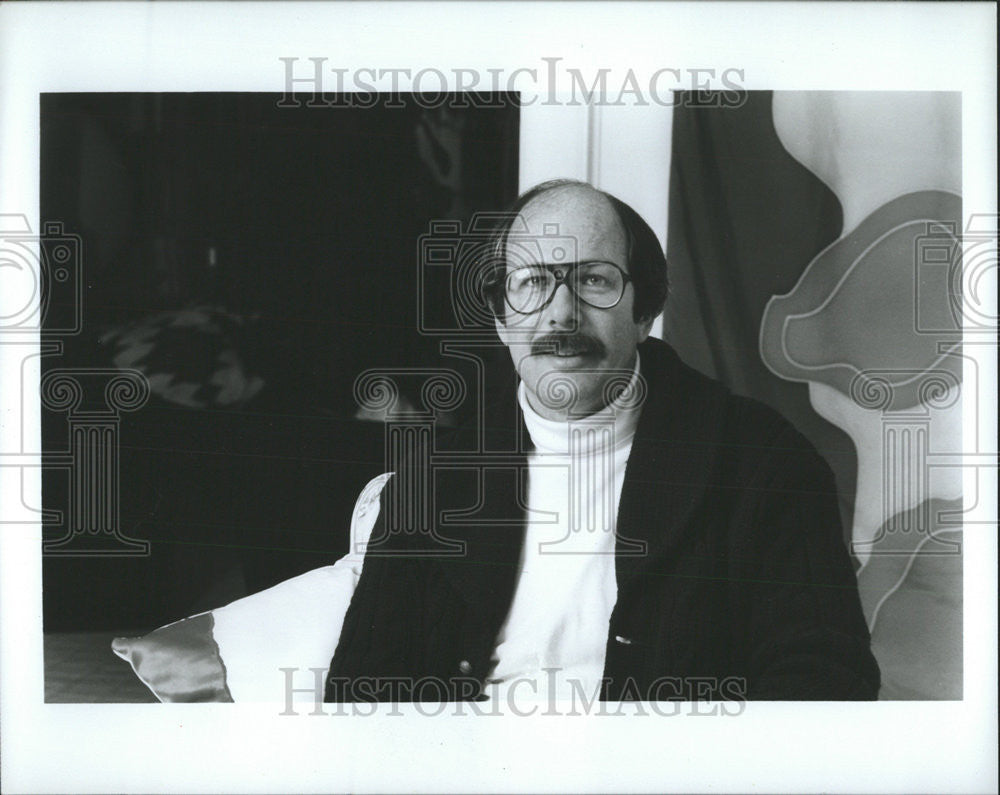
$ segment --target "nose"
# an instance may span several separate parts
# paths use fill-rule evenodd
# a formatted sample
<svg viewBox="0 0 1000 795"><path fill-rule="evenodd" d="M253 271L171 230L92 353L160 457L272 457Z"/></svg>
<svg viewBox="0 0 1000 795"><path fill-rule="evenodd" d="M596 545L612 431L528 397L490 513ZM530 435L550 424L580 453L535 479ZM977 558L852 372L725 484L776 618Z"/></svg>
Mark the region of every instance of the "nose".
<svg viewBox="0 0 1000 795"><path fill-rule="evenodd" d="M575 330L579 321L579 302L565 283L557 286L556 290L546 310L546 324L551 328L557 328L561 330Z"/></svg>

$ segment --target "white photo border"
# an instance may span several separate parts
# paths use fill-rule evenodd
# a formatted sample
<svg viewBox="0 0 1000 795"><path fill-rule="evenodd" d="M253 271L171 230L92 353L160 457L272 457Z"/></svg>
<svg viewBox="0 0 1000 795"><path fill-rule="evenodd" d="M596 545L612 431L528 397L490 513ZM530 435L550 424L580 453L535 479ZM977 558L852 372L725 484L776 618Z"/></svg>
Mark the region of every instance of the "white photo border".
<svg viewBox="0 0 1000 795"><path fill-rule="evenodd" d="M249 705L44 705L42 671L40 527L0 524L2 782L6 792L538 791L996 791L997 574L996 493L981 493L975 517L985 532L965 536L965 699L955 703L750 703L740 716L616 717L424 717L408 707L400 717L279 716L277 708ZM659 68L742 70L745 89L963 91L963 204L965 213L996 213L996 10L993 4L961 3L508 3L121 3L10 3L0 7L0 213L22 213L38 228L39 94L45 92L284 91L283 57L322 57L343 68L490 69L544 68L543 57L557 57L589 74L603 67L649 74ZM0 452L38 450L39 409L7 388L21 379L21 352L0 344ZM968 449L996 450L996 395L965 395L966 411L980 416L979 439L967 438ZM20 497L20 471L0 466L3 511ZM995 384L996 346L974 348L983 385ZM38 469L26 469L29 494L41 491ZM37 379L37 358L24 372ZM21 422L31 432L21 448Z"/></svg>

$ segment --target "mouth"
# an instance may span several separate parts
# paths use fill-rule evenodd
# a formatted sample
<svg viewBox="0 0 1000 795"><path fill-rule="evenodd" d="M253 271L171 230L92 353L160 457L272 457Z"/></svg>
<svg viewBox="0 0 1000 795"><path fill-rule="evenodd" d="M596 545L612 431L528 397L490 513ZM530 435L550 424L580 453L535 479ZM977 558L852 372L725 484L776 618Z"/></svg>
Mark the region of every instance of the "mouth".
<svg viewBox="0 0 1000 795"><path fill-rule="evenodd" d="M558 358L575 358L590 355L591 351L583 348L560 348L550 354Z"/></svg>
<svg viewBox="0 0 1000 795"><path fill-rule="evenodd" d="M592 356L600 353L600 345L592 338L581 335L575 335L564 337L551 336L536 341L532 347L532 354L542 356L549 356L560 359L572 359Z"/></svg>

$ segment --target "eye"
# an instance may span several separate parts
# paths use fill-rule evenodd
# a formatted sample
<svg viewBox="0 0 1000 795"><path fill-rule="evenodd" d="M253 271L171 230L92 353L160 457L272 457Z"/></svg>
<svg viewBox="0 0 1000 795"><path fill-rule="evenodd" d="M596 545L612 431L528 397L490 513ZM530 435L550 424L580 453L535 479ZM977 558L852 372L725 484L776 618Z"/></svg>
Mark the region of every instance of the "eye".
<svg viewBox="0 0 1000 795"><path fill-rule="evenodd" d="M547 282L548 276L547 272L536 269L525 268L511 273L508 279L508 284L510 289L519 290L528 290L537 289L545 286Z"/></svg>

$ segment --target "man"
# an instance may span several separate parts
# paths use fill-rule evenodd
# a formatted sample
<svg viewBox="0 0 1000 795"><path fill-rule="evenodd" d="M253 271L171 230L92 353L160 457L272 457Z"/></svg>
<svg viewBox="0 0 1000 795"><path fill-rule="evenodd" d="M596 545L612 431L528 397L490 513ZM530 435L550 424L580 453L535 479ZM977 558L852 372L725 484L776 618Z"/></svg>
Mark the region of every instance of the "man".
<svg viewBox="0 0 1000 795"><path fill-rule="evenodd" d="M809 443L775 413L686 368L668 346L648 336L666 297L666 264L654 234L630 207L582 182L545 182L520 198L495 238L488 292L498 335L508 349L517 376L492 392L480 418L453 438L454 449L467 450L476 466L430 473L417 456L400 466L383 490L370 543L326 681L326 700L488 698L527 683L521 693L592 696L591 687L604 699L875 699L880 684L850 562L841 538L833 476ZM431 534L441 542L437 552L425 548L426 535L398 531L417 484L431 484Z"/></svg>

